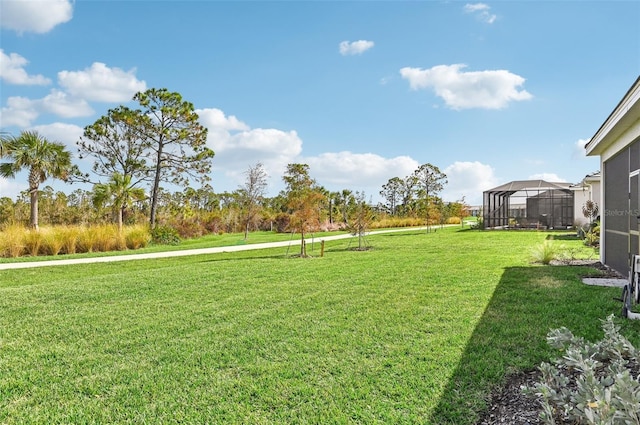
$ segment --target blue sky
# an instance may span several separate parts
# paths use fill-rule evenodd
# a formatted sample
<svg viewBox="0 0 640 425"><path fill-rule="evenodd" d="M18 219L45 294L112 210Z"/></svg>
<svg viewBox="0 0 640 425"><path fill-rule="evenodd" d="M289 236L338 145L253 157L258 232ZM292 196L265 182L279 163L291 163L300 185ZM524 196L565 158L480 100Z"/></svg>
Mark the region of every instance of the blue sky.
<svg viewBox="0 0 640 425"><path fill-rule="evenodd" d="M309 163L311 176L329 190L360 190L377 202L380 189L391 177L404 177L426 162L437 166L448 175L449 182L441 194L447 202L462 198L479 205L482 191L509 181L535 178L576 183L599 167L598 158L585 158L582 146L598 129L640 73L640 1L513 1L509 2L405 1L178 1L0 0L0 129L16 134L28 128L68 145L72 153L83 128L118 105L136 106L130 100L135 92L153 87L174 90L193 103L209 132L208 143L215 152L211 184L216 192L233 191L244 182L244 170L261 161L270 175L270 196L282 189L281 175L289 162ZM13 197L26 188L26 173L13 180L0 180L0 195ZM75 187L47 181L57 189L71 192ZM91 164L76 160L86 170Z"/></svg>

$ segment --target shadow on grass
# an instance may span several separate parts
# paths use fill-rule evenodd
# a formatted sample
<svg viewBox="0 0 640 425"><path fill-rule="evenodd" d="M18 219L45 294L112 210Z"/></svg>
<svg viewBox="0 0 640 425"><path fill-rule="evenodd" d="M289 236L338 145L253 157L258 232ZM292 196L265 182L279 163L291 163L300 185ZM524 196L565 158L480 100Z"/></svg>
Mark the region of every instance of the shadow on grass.
<svg viewBox="0 0 640 425"><path fill-rule="evenodd" d="M546 236L547 241L548 240L555 240L562 241L566 240L575 241L579 239L579 238L575 233L571 234L563 233L561 234L550 234Z"/></svg>
<svg viewBox="0 0 640 425"><path fill-rule="evenodd" d="M265 255L250 256L244 257L230 255L236 253L232 253L226 256L227 253L223 253L219 254L214 254L210 257L197 260L194 262L201 263L208 263L231 262L253 261L256 260L282 260L287 259L291 257L283 254Z"/></svg>
<svg viewBox="0 0 640 425"><path fill-rule="evenodd" d="M431 418L432 424L475 424L486 407L491 391L499 388L511 373L534 370L542 361L547 361L555 355L545 342L548 330L565 326L577 334L591 341L601 338L601 319L619 311L619 305L613 299L618 291L610 288L592 287L582 284L579 277L589 273L590 267L552 266L532 266L528 267L513 267L505 269L482 316L476 326L455 371L449 380Z"/></svg>

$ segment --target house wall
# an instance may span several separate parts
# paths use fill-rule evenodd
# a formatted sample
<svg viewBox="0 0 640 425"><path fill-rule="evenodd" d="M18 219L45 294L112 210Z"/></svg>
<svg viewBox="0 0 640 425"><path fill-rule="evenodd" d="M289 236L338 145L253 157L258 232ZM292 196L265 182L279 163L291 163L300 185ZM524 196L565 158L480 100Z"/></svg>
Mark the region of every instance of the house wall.
<svg viewBox="0 0 640 425"><path fill-rule="evenodd" d="M609 116L585 146L587 156L600 155L602 176L602 189L600 253L601 261L624 274L628 273L632 254L640 254L640 234L639 230L640 200L639 186L640 172L640 78L639 76Z"/></svg>
<svg viewBox="0 0 640 425"><path fill-rule="evenodd" d="M640 241L640 136L636 140L612 154L612 149L616 149L620 146L613 146L602 154L603 190L603 207L601 211L602 224L601 243L601 256L604 263L624 274L628 273L632 256L640 253L639 239Z"/></svg>

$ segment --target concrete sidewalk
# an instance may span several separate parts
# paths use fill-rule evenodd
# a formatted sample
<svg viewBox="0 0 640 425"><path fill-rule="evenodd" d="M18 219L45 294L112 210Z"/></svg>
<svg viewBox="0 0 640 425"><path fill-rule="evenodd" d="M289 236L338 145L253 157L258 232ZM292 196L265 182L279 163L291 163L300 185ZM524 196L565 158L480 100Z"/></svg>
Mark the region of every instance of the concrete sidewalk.
<svg viewBox="0 0 640 425"><path fill-rule="evenodd" d="M295 240L278 242L252 244L184 250L150 253L98 257L71 259L60 259L41 261L10 263L0 263L0 270L17 269L82 264L139 260L199 255L262 249L292 246L299 246L301 242L299 238ZM323 240L327 241L351 238L357 237L350 234L341 234L343 235L328 236L317 238L312 238L304 239L308 243L317 243ZM367 233L367 235L417 230L426 230L426 227L417 228L407 228L376 231Z"/></svg>

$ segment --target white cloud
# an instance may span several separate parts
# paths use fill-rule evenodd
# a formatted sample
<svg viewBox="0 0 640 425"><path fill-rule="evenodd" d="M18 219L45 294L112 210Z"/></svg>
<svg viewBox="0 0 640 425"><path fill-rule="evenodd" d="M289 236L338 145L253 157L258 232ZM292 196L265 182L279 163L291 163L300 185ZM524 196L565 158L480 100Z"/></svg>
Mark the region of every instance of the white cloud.
<svg viewBox="0 0 640 425"><path fill-rule="evenodd" d="M287 164L297 162L298 157L302 150L302 142L296 131L284 131L276 129L263 129L259 128L245 131L212 141L211 133L208 139L215 153L214 170L221 170L224 174L240 184L244 181L246 169L260 161L269 176L280 176L284 173ZM271 181L271 185L281 183Z"/></svg>
<svg viewBox="0 0 640 425"><path fill-rule="evenodd" d="M48 32L58 25L69 21L73 15L73 2L68 0L2 0L0 3L0 28L13 30L21 34L25 32L44 33Z"/></svg>
<svg viewBox="0 0 640 425"><path fill-rule="evenodd" d="M7 106L1 108L0 113L0 128L15 126L23 128L29 126L33 120L35 120L39 114L36 104L30 99L23 97L9 97L6 102Z"/></svg>
<svg viewBox="0 0 640 425"><path fill-rule="evenodd" d="M210 129L221 129L226 131L239 130L247 130L250 128L246 124L239 120L233 115L227 117L222 110L215 108L207 108L205 109L198 109L195 111L199 117L199 122Z"/></svg>
<svg viewBox="0 0 640 425"><path fill-rule="evenodd" d="M367 195L376 196L381 188L391 177L398 176L403 177L413 172L419 166L418 162L409 157L403 156L388 159L371 153L359 154L349 152L327 153L316 156L302 157L302 141L295 130L287 131L271 128L252 128L233 115L227 116L221 109L211 108L196 110L200 118L200 122L208 128L208 145L216 152L213 163L214 175L219 172L239 185L244 181L246 169L258 162L262 163L268 175L278 177L270 180L269 184L274 195L273 189L283 187L280 177L285 171L288 163L304 163L309 165L311 175L320 184L331 190L340 190L346 188L365 191Z"/></svg>
<svg viewBox="0 0 640 425"><path fill-rule="evenodd" d="M53 89L50 94L41 99L32 100L24 97L9 97L7 100L7 106L0 109L0 127L16 126L22 128L29 127L38 116L43 113L51 113L61 117L68 118L81 117L93 115L94 111L85 100L73 97L59 90Z"/></svg>
<svg viewBox="0 0 640 425"><path fill-rule="evenodd" d="M76 151L76 143L83 134L84 130L82 127L76 125L58 122L51 124L34 126L30 129L34 130L51 141L56 141L65 144L71 153Z"/></svg>
<svg viewBox="0 0 640 425"><path fill-rule="evenodd" d="M538 173L530 176L529 175L529 180L544 180L551 183L558 182L566 182L566 180L558 176L557 174L553 173Z"/></svg>
<svg viewBox="0 0 640 425"><path fill-rule="evenodd" d="M400 156L393 158L385 158L373 153L358 154L347 151L333 153L325 153L318 156L304 158L304 162L309 165L311 174L317 179L320 184L330 186L335 190L347 188L353 190L364 190L369 195L377 195L383 184L387 183L390 178L397 177L404 178L418 168L419 163L408 156Z"/></svg>
<svg viewBox="0 0 640 425"><path fill-rule="evenodd" d="M409 81L411 89L415 90L432 88L437 96L441 97L445 102L447 106L455 110L475 108L490 109L500 109L505 107L512 101L520 101L532 99L532 95L524 90L517 89L524 84L525 78L505 70L492 70L468 72L463 72L464 64L455 64L451 65L440 65L427 69L405 67L400 70L401 76Z"/></svg>
<svg viewBox="0 0 640 425"><path fill-rule="evenodd" d="M61 117L68 118L88 116L92 115L94 112L88 103L83 99L73 97L62 91L53 89L49 95L39 100L34 101L42 112L49 112Z"/></svg>
<svg viewBox="0 0 640 425"><path fill-rule="evenodd" d="M96 62L91 67L81 71L62 71L58 73L59 84L66 90L52 89L48 95L43 98L34 100L21 97L11 97L7 99L7 106L3 107L0 113L0 122L4 128L9 126L28 127L42 113L51 113L64 118L82 117L92 115L94 111L87 101L118 102L130 101L135 93L146 89L146 82L136 79L134 69L126 72L118 68L109 68L105 64ZM13 64L21 64L20 57Z"/></svg>
<svg viewBox="0 0 640 425"><path fill-rule="evenodd" d="M477 161L469 162L457 161L445 168L443 171L447 176L448 184L443 188L442 196L445 201L451 202L465 198L465 202L470 205L478 205L482 204L482 195L483 191L496 187L499 183L494 170L491 166Z"/></svg>
<svg viewBox="0 0 640 425"><path fill-rule="evenodd" d="M29 75L24 68L28 63L27 59L16 53L11 53L8 55L4 53L3 49L0 49L0 78L9 84L24 85L46 85L51 83L51 80L41 75Z"/></svg>
<svg viewBox="0 0 640 425"><path fill-rule="evenodd" d="M109 102L122 102L129 101L136 92L146 90L146 82L137 79L135 75L135 69L124 71L118 67L110 68L103 63L95 62L90 67L80 71L62 71L58 73L58 80L61 87L65 88L68 93L76 97L92 101Z"/></svg>
<svg viewBox="0 0 640 425"><path fill-rule="evenodd" d="M262 163L268 175L282 175L288 163L294 162L302 150L302 142L296 131L284 131L276 129L265 129L261 128L253 129L233 115L227 117L221 109L211 108L196 110L200 122L209 130L207 139L209 147L214 150L215 156L213 164L214 172L219 171L240 185L244 179L244 172L251 166L258 162Z"/></svg>
<svg viewBox="0 0 640 425"><path fill-rule="evenodd" d="M585 149L585 145L589 142L589 139L579 139L574 143L572 157L574 159L585 159L587 158Z"/></svg>
<svg viewBox="0 0 640 425"><path fill-rule="evenodd" d="M470 13L474 14L481 21L489 24L493 24L496 21L497 17L495 14L490 13L490 7L483 3L476 3L474 4L467 4L463 7L464 13Z"/></svg>
<svg viewBox="0 0 640 425"><path fill-rule="evenodd" d="M351 42L347 41L343 41L339 44L339 48L340 54L344 56L349 55L359 55L372 48L373 48L375 43L373 41L363 40L359 40Z"/></svg>
<svg viewBox="0 0 640 425"><path fill-rule="evenodd" d="M196 110L202 124L208 128L208 143L217 155L224 155L229 159L233 158L254 157L258 154L273 158L280 157L293 158L302 151L302 142L295 131L286 132L278 129L253 129L233 115L227 117L222 110L214 108Z"/></svg>

